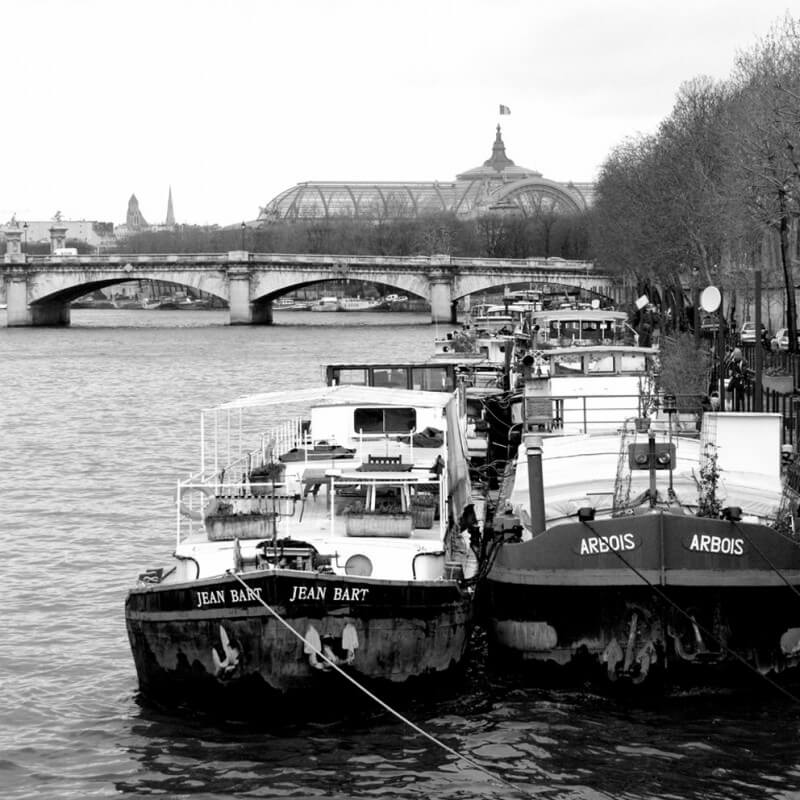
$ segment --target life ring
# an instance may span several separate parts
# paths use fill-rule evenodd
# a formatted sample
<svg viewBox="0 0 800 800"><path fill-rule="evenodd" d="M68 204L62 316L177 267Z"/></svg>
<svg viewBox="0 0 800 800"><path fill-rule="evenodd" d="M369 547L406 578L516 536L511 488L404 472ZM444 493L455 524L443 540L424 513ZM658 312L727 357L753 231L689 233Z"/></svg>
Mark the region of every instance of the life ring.
<svg viewBox="0 0 800 800"><path fill-rule="evenodd" d="M178 495L178 501L180 513L191 520L199 522L203 520L204 515L201 511L192 509L183 501L184 494L198 491L210 498L214 498L215 492L213 488L201 485L185 485L180 488Z"/></svg>

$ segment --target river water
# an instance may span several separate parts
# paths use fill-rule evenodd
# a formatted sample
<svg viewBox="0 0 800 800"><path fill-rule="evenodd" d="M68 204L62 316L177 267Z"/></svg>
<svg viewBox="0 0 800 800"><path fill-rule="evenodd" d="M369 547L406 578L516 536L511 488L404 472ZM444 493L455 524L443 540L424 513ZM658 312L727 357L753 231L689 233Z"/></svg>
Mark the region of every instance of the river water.
<svg viewBox="0 0 800 800"><path fill-rule="evenodd" d="M0 509L0 799L168 796L172 798L331 797L515 798L800 798L800 706L767 690L758 695L685 694L637 704L577 692L557 693L521 686L487 668L479 645L463 678L434 701L409 701L402 711L420 727L486 769L518 787L518 792L448 753L380 709L312 723L269 719L245 724L156 710L140 702L123 619L125 591L141 570L168 562L172 547L175 479L198 465L199 409L254 390L296 389L319 385L327 362L417 358L431 353L434 330L425 315L278 313L273 327L227 327L226 312L163 312L74 310L70 329L0 329L0 413L2 494Z"/></svg>

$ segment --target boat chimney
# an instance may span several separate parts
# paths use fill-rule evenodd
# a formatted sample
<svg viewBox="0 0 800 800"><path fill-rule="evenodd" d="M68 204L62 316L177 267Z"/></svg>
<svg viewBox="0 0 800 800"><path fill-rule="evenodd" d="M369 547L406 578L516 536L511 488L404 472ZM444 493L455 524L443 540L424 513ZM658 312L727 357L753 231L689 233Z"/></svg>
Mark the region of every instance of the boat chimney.
<svg viewBox="0 0 800 800"><path fill-rule="evenodd" d="M546 525L543 482L542 459L542 437L535 434L525 434L523 439L526 450L531 524L533 537L545 531Z"/></svg>
<svg viewBox="0 0 800 800"><path fill-rule="evenodd" d="M650 484L649 485L649 495L650 507L653 508L656 506L657 495L656 482L656 454L655 433L651 427L648 434L648 460Z"/></svg>

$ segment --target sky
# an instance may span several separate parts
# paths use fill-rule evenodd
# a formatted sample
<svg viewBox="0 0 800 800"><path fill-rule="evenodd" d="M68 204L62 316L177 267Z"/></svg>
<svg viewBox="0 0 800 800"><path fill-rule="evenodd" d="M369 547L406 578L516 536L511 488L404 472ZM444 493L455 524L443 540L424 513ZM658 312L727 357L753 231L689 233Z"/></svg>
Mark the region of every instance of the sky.
<svg viewBox="0 0 800 800"><path fill-rule="evenodd" d="M304 181L448 181L488 159L499 122L509 158L556 181L592 181L611 150L628 137L653 132L670 112L681 84L698 76L731 77L737 53L749 51L790 8L788 0L309 0L8 0L1 7L0 73L4 86L0 124L0 225L11 219L48 220L59 210L64 218L124 223L129 196L134 193L149 224L164 222L170 186L177 223L226 225L256 219L260 207L287 188ZM500 103L511 108L511 115L498 117Z"/></svg>

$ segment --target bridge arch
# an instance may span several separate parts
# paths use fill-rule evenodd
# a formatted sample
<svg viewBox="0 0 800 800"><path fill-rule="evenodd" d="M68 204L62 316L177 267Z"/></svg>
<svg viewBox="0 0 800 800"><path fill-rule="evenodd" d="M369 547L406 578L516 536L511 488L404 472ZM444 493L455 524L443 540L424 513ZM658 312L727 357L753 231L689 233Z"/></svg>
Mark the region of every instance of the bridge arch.
<svg viewBox="0 0 800 800"><path fill-rule="evenodd" d="M492 274L482 275L475 274L462 276L456 279L453 292L453 300L458 301L468 296L501 290L508 286L534 283L538 286L543 285L568 287L581 290L609 300L617 299L613 284L608 277L589 272L574 271L570 274L568 270L553 269L551 272L543 271L535 277L521 280L519 274L496 272Z"/></svg>
<svg viewBox="0 0 800 800"><path fill-rule="evenodd" d="M95 271L88 272L71 270L60 275L47 278L35 276L31 284L31 305L42 305L48 303L70 302L90 292L136 280L156 281L195 290L228 301L228 291L222 276L209 280L209 276L194 271L177 274L172 272L160 274L156 271L124 270L116 270L111 274L99 274Z"/></svg>
<svg viewBox="0 0 800 800"><path fill-rule="evenodd" d="M257 303L272 300L289 293L310 286L334 281L357 280L380 284L397 290L401 293L412 294L429 302L430 298L429 281L423 276L404 276L396 274L374 272L369 274L356 274L350 269L341 269L334 272L310 271L302 275L292 274L270 274L258 276L251 293L252 301Z"/></svg>

